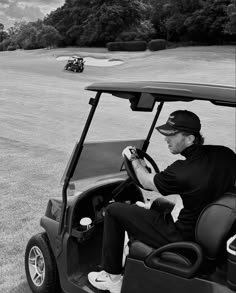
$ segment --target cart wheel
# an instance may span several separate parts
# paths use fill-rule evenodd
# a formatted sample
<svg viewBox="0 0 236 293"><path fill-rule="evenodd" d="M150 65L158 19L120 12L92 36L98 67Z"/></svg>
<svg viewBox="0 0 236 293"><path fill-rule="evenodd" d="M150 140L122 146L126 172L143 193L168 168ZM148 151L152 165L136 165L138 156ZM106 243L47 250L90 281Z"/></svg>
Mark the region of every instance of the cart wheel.
<svg viewBox="0 0 236 293"><path fill-rule="evenodd" d="M33 293L55 293L60 292L60 288L58 275L56 263L50 247L46 233L40 233L33 236L29 241L26 247L25 256L25 266L26 276L30 287Z"/></svg>

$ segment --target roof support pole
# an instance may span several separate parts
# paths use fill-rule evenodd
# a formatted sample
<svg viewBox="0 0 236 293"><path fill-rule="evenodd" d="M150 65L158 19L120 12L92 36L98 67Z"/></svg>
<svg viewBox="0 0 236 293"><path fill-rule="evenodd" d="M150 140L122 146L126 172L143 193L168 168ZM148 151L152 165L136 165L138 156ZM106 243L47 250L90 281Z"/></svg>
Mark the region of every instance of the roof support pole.
<svg viewBox="0 0 236 293"><path fill-rule="evenodd" d="M60 235L63 231L64 226L65 218L67 203L67 190L70 180L71 179L73 175L80 156L82 151L84 142L91 123L96 109L101 95L100 91L96 94L95 98L90 99L89 103L92 107L91 109L84 128L79 142L76 147L75 151L67 170L63 184L62 195L62 202L63 200L62 207L61 216L59 226L58 234Z"/></svg>
<svg viewBox="0 0 236 293"><path fill-rule="evenodd" d="M164 102L160 102L157 108L157 110L151 126L146 139L143 145L142 149L145 153L147 151L150 141L150 139L154 130L155 126L161 111L163 106Z"/></svg>

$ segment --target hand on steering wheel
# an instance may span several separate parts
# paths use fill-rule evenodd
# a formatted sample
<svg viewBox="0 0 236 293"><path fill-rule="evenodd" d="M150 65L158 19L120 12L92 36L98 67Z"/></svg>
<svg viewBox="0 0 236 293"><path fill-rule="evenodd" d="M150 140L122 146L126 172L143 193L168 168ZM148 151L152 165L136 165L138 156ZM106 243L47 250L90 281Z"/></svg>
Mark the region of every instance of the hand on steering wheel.
<svg viewBox="0 0 236 293"><path fill-rule="evenodd" d="M145 152L140 149L136 149L135 147L126 147L122 153L122 154L124 158L124 164L127 172L129 176L133 181L135 184L144 189L145 189L140 183L136 175L132 165L132 160L139 158L140 159L144 161L144 164L146 165L145 161L144 160L145 159L148 161L153 168L156 173L159 173L159 169L157 165L153 159ZM150 170L147 166L142 165L145 167L150 171Z"/></svg>
<svg viewBox="0 0 236 293"><path fill-rule="evenodd" d="M131 161L135 159L138 159L139 158L135 147L131 146L127 146L122 152L122 156L127 158L130 162Z"/></svg>

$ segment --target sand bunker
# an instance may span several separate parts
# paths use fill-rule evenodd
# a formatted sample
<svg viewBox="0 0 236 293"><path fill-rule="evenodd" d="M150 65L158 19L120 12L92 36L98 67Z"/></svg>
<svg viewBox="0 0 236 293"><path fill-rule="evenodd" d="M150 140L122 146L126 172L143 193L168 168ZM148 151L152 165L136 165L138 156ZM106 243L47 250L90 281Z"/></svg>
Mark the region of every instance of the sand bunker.
<svg viewBox="0 0 236 293"><path fill-rule="evenodd" d="M94 66L100 66L104 67L111 66L119 65L123 63L123 61L119 59L109 59L89 57L83 57L84 61L85 61L85 65ZM61 56L56 58L58 62L59 61L66 61L68 60L70 56Z"/></svg>

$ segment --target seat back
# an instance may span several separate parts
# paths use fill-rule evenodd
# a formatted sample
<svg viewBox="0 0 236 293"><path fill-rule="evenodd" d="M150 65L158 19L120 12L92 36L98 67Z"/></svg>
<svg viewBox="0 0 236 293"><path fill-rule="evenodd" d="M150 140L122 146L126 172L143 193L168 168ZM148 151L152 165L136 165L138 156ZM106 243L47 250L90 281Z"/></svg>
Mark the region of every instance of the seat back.
<svg viewBox="0 0 236 293"><path fill-rule="evenodd" d="M204 209L201 213L197 222L195 234L197 243L202 247L205 257L210 260L216 260L223 245L225 245L227 240L231 235L236 233L236 230L232 231L236 222L236 187L230 191L226 193L220 198L207 206Z"/></svg>

